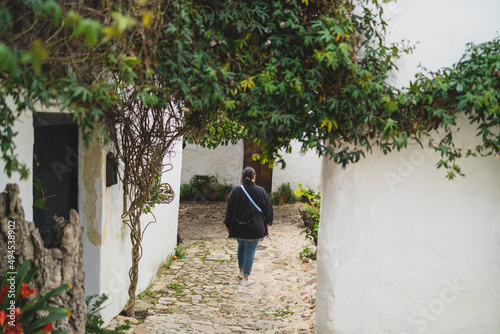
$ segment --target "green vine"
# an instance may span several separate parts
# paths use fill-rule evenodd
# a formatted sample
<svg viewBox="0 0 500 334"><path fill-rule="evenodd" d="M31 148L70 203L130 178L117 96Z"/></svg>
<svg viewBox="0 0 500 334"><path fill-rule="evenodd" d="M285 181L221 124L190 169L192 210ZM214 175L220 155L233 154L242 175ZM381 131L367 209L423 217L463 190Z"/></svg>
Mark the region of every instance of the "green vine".
<svg viewBox="0 0 500 334"><path fill-rule="evenodd" d="M442 127L446 133L440 141L430 140L429 145L442 155L437 165L438 169L442 167L448 169L448 178L453 179L457 174L463 175L460 168L457 164L457 159L462 157L499 155L500 149L500 133L499 129L500 121L500 38L498 37L492 41L478 45L469 44L467 51L459 62L450 68L445 68L428 76L418 74L416 80L400 98L404 99L405 108L412 109L414 113L420 112L436 119L436 124L431 124L433 128ZM453 138L453 132L458 114L463 114L470 124L477 124L478 136L483 142L475 147L463 149L456 147Z"/></svg>

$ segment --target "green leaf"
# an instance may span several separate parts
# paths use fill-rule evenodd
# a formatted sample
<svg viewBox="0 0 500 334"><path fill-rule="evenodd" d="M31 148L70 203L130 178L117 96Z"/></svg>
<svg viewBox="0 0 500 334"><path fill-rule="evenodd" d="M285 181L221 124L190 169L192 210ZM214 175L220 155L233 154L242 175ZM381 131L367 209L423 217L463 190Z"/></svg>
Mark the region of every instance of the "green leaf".
<svg viewBox="0 0 500 334"><path fill-rule="evenodd" d="M65 284L53 289L42 297L29 309L23 313L23 316L27 316L37 311L38 308L43 306L46 301L47 301L54 296L62 292L71 288L71 285L67 284Z"/></svg>
<svg viewBox="0 0 500 334"><path fill-rule="evenodd" d="M88 24L88 25L84 33L85 39L89 47L95 46L98 42L99 41L99 37L102 31L102 26L99 22L93 21Z"/></svg>
<svg viewBox="0 0 500 334"><path fill-rule="evenodd" d="M122 32L129 28L131 28L139 23L132 17L124 16L123 14L116 12L115 11L112 15L114 19L114 24L118 30L118 31Z"/></svg>
<svg viewBox="0 0 500 334"><path fill-rule="evenodd" d="M41 2L34 8L35 12L37 12L41 14L39 15L43 18L47 16L52 15L54 16L54 25L58 26L60 24L62 13L62 11L59 5L56 1L52 0L46 0Z"/></svg>
<svg viewBox="0 0 500 334"><path fill-rule="evenodd" d="M76 26L82 18L81 15L74 11L69 11L67 15L65 16L64 21L65 25L74 26Z"/></svg>
<svg viewBox="0 0 500 334"><path fill-rule="evenodd" d="M222 103L224 103L224 107L229 110L234 110L235 108L235 102L237 101L231 100L227 100Z"/></svg>
<svg viewBox="0 0 500 334"><path fill-rule="evenodd" d="M44 200L40 198L41 199L37 199L36 202L36 207L43 210L44 208L45 210L45 202Z"/></svg>
<svg viewBox="0 0 500 334"><path fill-rule="evenodd" d="M141 63L141 60L135 57L130 57L127 56L123 57L124 62L128 64L129 65L137 65Z"/></svg>
<svg viewBox="0 0 500 334"><path fill-rule="evenodd" d="M6 71L12 73L18 70L18 62L17 58L12 50L6 45L0 42L0 71Z"/></svg>
<svg viewBox="0 0 500 334"><path fill-rule="evenodd" d="M6 29L12 25L12 22L9 9L5 6L1 6L0 9L0 33L1 33Z"/></svg>
<svg viewBox="0 0 500 334"><path fill-rule="evenodd" d="M52 313L47 316L32 323L25 329L24 333L27 334L33 334L37 333L42 334L46 334L46 332L43 332L39 331L42 327L49 323L53 323L57 321L65 318L69 316L69 313L65 310L61 309L61 311L59 312Z"/></svg>
<svg viewBox="0 0 500 334"><path fill-rule="evenodd" d="M73 32L73 36L77 36L85 32L87 28L90 24L92 21L92 20L84 18L80 18L82 19L79 19Z"/></svg>
<svg viewBox="0 0 500 334"><path fill-rule="evenodd" d="M76 86L78 87L74 87L72 97L73 99L80 98L81 100L81 101L85 102L90 99L91 95L92 96L91 92L87 89L81 86Z"/></svg>
<svg viewBox="0 0 500 334"><path fill-rule="evenodd" d="M35 73L39 74L41 71L41 66L48 60L49 56L49 52L43 41L39 39L35 39L31 44L28 51L24 52L21 57L20 61L23 63L32 63Z"/></svg>
<svg viewBox="0 0 500 334"><path fill-rule="evenodd" d="M457 111L462 111L466 108L467 104L468 103L466 99L464 99L460 101L457 106Z"/></svg>
<svg viewBox="0 0 500 334"><path fill-rule="evenodd" d="M26 283L30 283L38 271L38 267L33 267L33 268L29 270L25 277L24 282Z"/></svg>

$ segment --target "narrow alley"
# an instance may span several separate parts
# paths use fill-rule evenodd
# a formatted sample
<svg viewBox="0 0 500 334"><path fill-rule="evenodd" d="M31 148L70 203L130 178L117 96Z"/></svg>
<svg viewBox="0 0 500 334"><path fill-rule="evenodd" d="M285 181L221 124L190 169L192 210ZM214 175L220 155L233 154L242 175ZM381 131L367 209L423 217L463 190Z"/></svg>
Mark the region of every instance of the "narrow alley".
<svg viewBox="0 0 500 334"><path fill-rule="evenodd" d="M316 277L316 268L314 262L299 260L299 254L305 246L311 246L310 242L305 239L298 222L293 219L296 209L303 204L289 204L275 207L275 223L270 229L270 235L258 247L251 276L256 282L252 285L244 287L239 285L235 240L229 240L222 222L224 217L225 203L182 203L179 212L179 232L186 257L174 260L169 266L162 269L161 274L151 287L140 295L137 304L137 316L140 320L118 317L111 322L110 327L122 324L128 319L131 325L127 333L264 333L268 334L283 333L314 333Z"/></svg>

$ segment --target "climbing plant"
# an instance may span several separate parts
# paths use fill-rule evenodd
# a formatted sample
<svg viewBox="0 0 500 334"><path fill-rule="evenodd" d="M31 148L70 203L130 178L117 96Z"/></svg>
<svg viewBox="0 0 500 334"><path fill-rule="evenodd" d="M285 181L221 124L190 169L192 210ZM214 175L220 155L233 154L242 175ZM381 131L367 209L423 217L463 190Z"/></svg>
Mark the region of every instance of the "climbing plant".
<svg viewBox="0 0 500 334"><path fill-rule="evenodd" d="M161 182L161 175L171 169L168 159L173 144L189 131L189 124L193 124L194 133L204 128L204 122L212 116L211 112L189 116L181 98L179 86L176 82L180 72L184 71L189 54L185 53L192 39L189 27L188 4L171 1L154 1L144 2L80 1L76 3L49 1L18 1L0 4L0 99L1 149L7 175L18 172L27 177L27 166L20 164L15 153L13 124L23 110L28 109L35 113L41 109L57 108L62 111L72 112L86 142L92 140L97 128L103 134L108 147L117 159L124 192L122 221L129 226L132 245L132 265L130 273L129 301L125 310L128 315L133 315L139 263L142 253L141 243L146 227L140 222L144 213L152 214L152 208L157 204L170 202L174 196L169 184ZM194 96L211 97L204 90L203 95L192 92Z"/></svg>
<svg viewBox="0 0 500 334"><path fill-rule="evenodd" d="M444 134L440 140L429 140L429 145L441 154L442 159L436 164L438 168L445 167L448 171L448 178L453 179L457 175L463 175L456 158L472 156L487 156L494 155L499 156L500 148L500 36L491 41L477 45L469 44L465 53L458 63L452 67L426 74L418 74L415 81L408 88L399 92L387 108L396 108L408 113L408 118L402 121L415 124L420 116L426 115L430 121L421 125L427 125L427 130L436 129L440 127L444 129ZM464 148L455 146L453 136L457 118L460 114L472 124L477 124L477 135L481 141L474 147ZM383 146L384 151L391 149Z"/></svg>
<svg viewBox="0 0 500 334"><path fill-rule="evenodd" d="M383 0L351 0L205 1L154 0L150 1L90 1L66 2L51 0L14 0L0 4L0 147L7 174L17 173L26 178L29 169L16 158L14 124L24 110L36 111L51 108L72 112L86 143L99 129L118 159L124 194L123 220L131 229L133 259L127 314L133 313L142 237L146 226L141 226L141 216L157 204L172 198L170 186L161 183L161 174L170 168L165 159L171 152L172 145L184 135L192 142L210 147L242 137L252 138L264 147L260 161L284 162L279 153L291 151L291 139L300 140L303 150L314 149L344 166L357 161L378 145L384 153L405 148L410 140L422 141L435 129L445 129L443 139L430 141L430 145L442 153L441 167L448 168L450 179L461 172L455 160L462 155L487 155L499 153L499 84L500 80L499 39L469 48L463 59L452 68L435 73L421 73L407 89L396 89L387 83L388 72L397 69L396 60L411 48L398 44L387 45L384 39L385 23L383 13ZM463 113L470 122L478 124L482 143L464 153L453 145L453 130L458 113Z"/></svg>
<svg viewBox="0 0 500 334"><path fill-rule="evenodd" d="M357 161L375 146L379 146L384 153L405 148L411 139L423 143L429 132L439 128L445 129L443 139L437 142L431 140L429 144L443 155L438 165L449 169L448 177L453 178L461 170L454 161L464 153L453 146L453 129L458 113L464 113L471 123L478 122L483 143L466 154L486 155L499 152L499 42L498 38L488 43L470 47L460 62L452 68L432 73L419 74L409 87L401 90L391 86L387 79L388 71L397 70L396 61L401 55L412 51L412 47L397 44L387 45L384 39L385 23L382 3L376 0L352 1L291 1L240 1L224 2L224 6L202 9L197 17L200 47L211 55L210 66L220 65L222 73L233 72L233 78L228 86L224 84L224 105L229 115L244 125L250 138L255 138L265 149L260 161L274 160L281 161L279 150L286 152L291 150L290 142L295 139L302 143L302 150L314 148L319 154L328 156L343 166Z"/></svg>
<svg viewBox="0 0 500 334"><path fill-rule="evenodd" d="M195 143L205 148L212 149L222 145L236 144L239 140L249 138L244 126L236 121L230 119L224 114L215 117L211 122L206 124L204 129L196 132L192 131L186 134L186 135L183 139L184 148L188 144L193 144Z"/></svg>

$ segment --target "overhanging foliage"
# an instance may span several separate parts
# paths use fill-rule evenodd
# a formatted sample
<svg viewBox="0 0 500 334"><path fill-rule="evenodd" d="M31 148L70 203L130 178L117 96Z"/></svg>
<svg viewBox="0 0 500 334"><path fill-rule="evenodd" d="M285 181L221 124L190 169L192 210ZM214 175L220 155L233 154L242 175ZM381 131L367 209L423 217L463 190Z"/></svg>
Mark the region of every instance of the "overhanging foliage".
<svg viewBox="0 0 500 334"><path fill-rule="evenodd" d="M360 1L356 7L351 1L279 1L272 2L263 1L227 1L223 7L201 9L197 27L200 36L196 51L203 54L206 60L205 71L218 75L217 90L224 93L221 103L229 115L246 127L249 138L255 138L264 148L263 161L279 159L278 149L291 150L290 141L295 139L301 142L303 151L314 147L321 155L327 155L343 166L357 161L375 145L380 146L384 153L405 148L410 140L421 142L432 130L443 128L445 133L441 142L429 144L442 153L443 159L437 164L449 169L448 177L452 178L461 171L454 160L463 154L453 146L452 131L458 113L464 112L471 122L478 122L483 144L466 153L487 155L499 151L499 137L500 39L477 46L471 45L461 61L452 68L442 70L437 73L419 74L409 88L400 90L389 85L387 79L388 71L397 70L395 63L402 53L412 52L411 48L396 44L387 46L384 41L385 22L383 18L383 9L377 1ZM225 77L231 78L229 88Z"/></svg>
<svg viewBox="0 0 500 334"><path fill-rule="evenodd" d="M460 63L439 73L420 75L407 89L399 90L387 84L387 72L396 69L395 62L401 54L412 49L397 45L386 45L384 38L386 23L383 19L383 8L377 0L363 0L356 7L352 1L207 1L179 2L158 0L149 2L105 2L97 7L92 3L60 4L54 1L14 1L0 7L0 17L5 18L0 26L1 94L2 155L9 175L15 170L26 177L27 167L19 164L14 153L12 125L22 109L36 110L38 104L72 110L86 135L107 116L112 108L121 108L124 100L137 100L146 107L182 110L185 123L174 132L187 135L192 142L201 142L210 147L242 135L257 139L264 147L262 161L279 159L278 149L290 150L291 139L301 140L304 150L314 148L344 166L357 161L376 144L385 152L404 148L411 139L421 140L430 130L443 127L447 134L434 147L444 154L439 166L450 168L450 178L460 169L453 162L461 153L453 147L451 128L458 112L464 112L471 122L478 122L484 144L466 153L487 155L499 151L498 123L499 77L499 40L470 48ZM13 96L16 106L10 109L6 103L7 96ZM202 136L207 132L216 135L215 141ZM134 86L133 96L125 87ZM228 116L232 122L223 121Z"/></svg>

